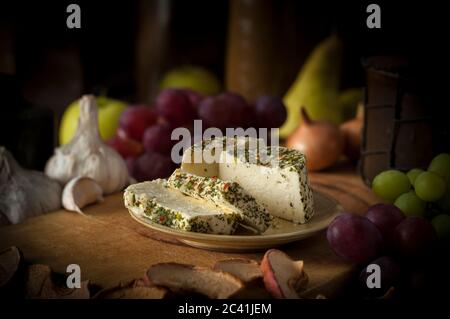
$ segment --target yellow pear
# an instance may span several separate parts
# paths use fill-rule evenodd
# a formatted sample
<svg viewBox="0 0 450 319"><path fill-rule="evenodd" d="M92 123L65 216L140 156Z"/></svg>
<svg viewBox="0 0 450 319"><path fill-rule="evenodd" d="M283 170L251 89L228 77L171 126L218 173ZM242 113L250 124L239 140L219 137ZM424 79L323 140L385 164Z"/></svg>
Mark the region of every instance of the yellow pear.
<svg viewBox="0 0 450 319"><path fill-rule="evenodd" d="M280 129L280 135L283 139L287 137L298 127L300 120L300 108L304 106L312 120L323 120L338 124L342 122L342 111L337 104L339 92L338 93L342 60L342 42L337 36L333 34L320 43L311 53L294 82L287 92L284 98L284 102L287 108L287 119Z"/></svg>

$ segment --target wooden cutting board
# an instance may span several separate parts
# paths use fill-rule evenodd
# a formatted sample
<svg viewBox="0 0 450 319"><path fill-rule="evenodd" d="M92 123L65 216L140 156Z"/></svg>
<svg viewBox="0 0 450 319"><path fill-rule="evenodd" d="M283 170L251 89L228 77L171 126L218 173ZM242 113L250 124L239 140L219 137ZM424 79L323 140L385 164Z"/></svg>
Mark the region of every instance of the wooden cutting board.
<svg viewBox="0 0 450 319"><path fill-rule="evenodd" d="M162 262L174 262L189 263L204 266L212 266L217 260L234 257L252 258L260 261L264 253L226 253L207 251L186 246L175 239L144 227L133 220L124 207L121 193L106 198L104 202L84 209L85 216L75 213L61 210L28 220L24 223L0 228L0 250L14 245L22 250L27 260L33 263L49 264L55 272L65 273L68 264L78 264L81 268L82 280L88 280L103 287L110 287L120 282L142 277L148 267L152 264ZM280 247L294 259L304 259L305 269L310 279L307 295L314 298L319 293L329 297L336 296L354 272L355 268L335 255L328 246L324 232L302 241ZM333 197L339 201L345 210L363 214L369 205L378 201L355 173L353 168L342 167L332 172L310 174L311 182L314 188Z"/></svg>

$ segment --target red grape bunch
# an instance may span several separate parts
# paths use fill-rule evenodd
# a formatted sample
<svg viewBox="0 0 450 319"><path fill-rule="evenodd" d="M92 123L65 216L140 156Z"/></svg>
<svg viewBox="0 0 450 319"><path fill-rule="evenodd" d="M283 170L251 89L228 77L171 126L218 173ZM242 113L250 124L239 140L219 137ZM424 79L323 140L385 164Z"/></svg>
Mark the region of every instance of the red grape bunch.
<svg viewBox="0 0 450 319"><path fill-rule="evenodd" d="M198 119L202 121L202 131L212 126L222 130L222 135L226 134L226 128L238 128L261 127L272 128L281 126L286 118L286 109L280 97L262 96L252 105L237 93L227 92L214 96L204 96L194 91L187 89L176 89L172 88L162 90L156 98L154 107L140 105L127 107L121 115L119 122L119 127L114 138L108 141L108 144L117 150L127 162L130 175L138 181L150 180L169 176L175 167L170 155L173 147L178 141L171 139L172 131L178 127L186 127L192 132L194 120Z"/></svg>

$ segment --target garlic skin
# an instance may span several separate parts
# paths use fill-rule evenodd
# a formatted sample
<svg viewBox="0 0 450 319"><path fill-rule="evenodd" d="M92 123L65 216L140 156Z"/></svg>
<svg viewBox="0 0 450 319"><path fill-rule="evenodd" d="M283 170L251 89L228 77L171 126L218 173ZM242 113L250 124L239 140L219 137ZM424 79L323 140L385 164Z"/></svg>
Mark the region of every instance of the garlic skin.
<svg viewBox="0 0 450 319"><path fill-rule="evenodd" d="M29 217L35 217L47 212L56 210L61 207L61 195L62 191L59 183L49 178L41 172L23 169L15 160L10 152L0 145L0 224L17 224Z"/></svg>
<svg viewBox="0 0 450 319"><path fill-rule="evenodd" d="M62 197L62 204L65 209L70 211L74 211L84 215L81 209L90 204L91 204L103 201L102 190L100 186L92 179L87 177L76 177L67 183L63 190Z"/></svg>
<svg viewBox="0 0 450 319"><path fill-rule="evenodd" d="M109 194L121 191L124 187L128 185L129 177L125 162L122 158L116 151L105 144L101 139L98 128L98 115L95 97L91 95L84 95L80 101L80 112L77 130L72 140L67 144L55 149L55 153L48 161L45 168L45 173L51 178L57 180L60 184L65 185L72 179L76 177L89 177L96 181L102 189L104 194Z"/></svg>

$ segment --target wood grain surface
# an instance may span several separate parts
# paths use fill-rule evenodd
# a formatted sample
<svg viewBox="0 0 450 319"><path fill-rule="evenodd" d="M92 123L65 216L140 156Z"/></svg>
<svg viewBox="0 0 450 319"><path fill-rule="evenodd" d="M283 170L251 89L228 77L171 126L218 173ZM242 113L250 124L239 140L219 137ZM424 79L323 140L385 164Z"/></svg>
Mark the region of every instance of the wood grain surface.
<svg viewBox="0 0 450 319"><path fill-rule="evenodd" d="M174 238L149 229L134 221L123 206L122 193L107 197L104 202L84 209L86 216L71 212L61 210L28 220L20 225L13 225L0 228L0 249L14 245L20 248L29 262L49 264L55 272L65 273L67 265L75 263L80 265L82 273L82 280L88 280L103 287L110 287L120 282L142 277L146 269L152 264L162 262L177 262L194 264L204 266L211 266L218 260L233 257L251 258L261 260L263 253L224 253L208 251L189 247L179 242ZM354 267L335 255L330 249L323 233L307 239L280 247L294 259L303 259L310 279L307 296L314 297L319 293L329 297L336 297L354 272ZM378 202L376 198L356 174L354 168L343 166L327 172L309 174L312 187L329 195L339 201L345 210L361 214L372 204Z"/></svg>

